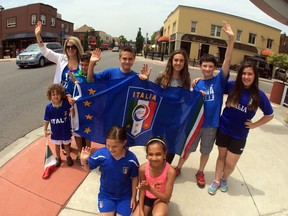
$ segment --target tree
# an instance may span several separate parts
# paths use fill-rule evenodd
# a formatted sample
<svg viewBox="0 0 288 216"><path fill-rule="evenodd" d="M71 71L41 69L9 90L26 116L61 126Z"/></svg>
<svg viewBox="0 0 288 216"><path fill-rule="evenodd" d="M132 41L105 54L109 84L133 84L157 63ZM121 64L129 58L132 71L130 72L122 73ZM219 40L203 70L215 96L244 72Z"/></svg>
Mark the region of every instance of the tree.
<svg viewBox="0 0 288 216"><path fill-rule="evenodd" d="M283 69L288 70L288 54L282 54L284 53L277 54L279 53L273 53L272 55L267 57L267 59L268 63L274 65L276 67L282 68Z"/></svg>
<svg viewBox="0 0 288 216"><path fill-rule="evenodd" d="M120 38L119 39L121 46L126 46L127 42L127 39L122 35L118 37Z"/></svg>
<svg viewBox="0 0 288 216"><path fill-rule="evenodd" d="M144 42L144 38L141 33L141 29L140 26L137 34L135 45L136 47L136 54L141 53L142 53Z"/></svg>
<svg viewBox="0 0 288 216"><path fill-rule="evenodd" d="M89 33L87 30L86 33L84 37L83 44L83 49L85 53L88 49L88 39Z"/></svg>

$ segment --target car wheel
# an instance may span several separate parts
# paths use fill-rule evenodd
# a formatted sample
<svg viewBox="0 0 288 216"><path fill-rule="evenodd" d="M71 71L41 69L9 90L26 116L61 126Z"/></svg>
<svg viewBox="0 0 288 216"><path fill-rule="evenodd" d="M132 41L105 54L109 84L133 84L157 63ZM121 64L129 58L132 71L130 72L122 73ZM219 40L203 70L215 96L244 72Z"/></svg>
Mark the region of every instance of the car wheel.
<svg viewBox="0 0 288 216"><path fill-rule="evenodd" d="M42 56L39 61L39 66L42 67L45 65L45 60Z"/></svg>

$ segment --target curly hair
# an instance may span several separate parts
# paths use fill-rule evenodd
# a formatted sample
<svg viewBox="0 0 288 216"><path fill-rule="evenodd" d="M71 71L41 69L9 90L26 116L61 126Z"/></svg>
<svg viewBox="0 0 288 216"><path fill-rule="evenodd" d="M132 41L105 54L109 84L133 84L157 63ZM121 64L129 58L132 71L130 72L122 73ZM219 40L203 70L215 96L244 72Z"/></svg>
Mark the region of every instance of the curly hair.
<svg viewBox="0 0 288 216"><path fill-rule="evenodd" d="M190 90L191 86L191 81L188 66L188 58L187 54L185 50L176 50L172 52L169 58L165 69L162 74L158 77L156 78L155 83L159 85L163 88L166 88L170 86L170 84L173 74L173 59L175 55L180 54L184 57L185 63L184 61L184 66L180 73L183 83L182 87L185 89Z"/></svg>
<svg viewBox="0 0 288 216"><path fill-rule="evenodd" d="M61 98L62 100L66 98L65 89L62 85L58 84L53 84L49 86L47 92L46 96L48 100L51 100L51 96L53 92L56 92L60 94L61 96Z"/></svg>

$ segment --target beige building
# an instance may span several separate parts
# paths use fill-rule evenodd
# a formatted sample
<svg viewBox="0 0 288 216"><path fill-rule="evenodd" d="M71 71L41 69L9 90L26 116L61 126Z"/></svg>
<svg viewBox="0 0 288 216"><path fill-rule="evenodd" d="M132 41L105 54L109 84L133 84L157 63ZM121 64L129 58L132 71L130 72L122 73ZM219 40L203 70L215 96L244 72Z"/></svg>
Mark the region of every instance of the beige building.
<svg viewBox="0 0 288 216"><path fill-rule="evenodd" d="M169 43L167 43L167 47L170 54L174 50L182 48L186 50L190 59L199 59L200 56L206 53L212 54L218 58L220 65L223 62L227 45L227 40L228 38L222 30L222 21L224 20L231 24L231 26L235 34L235 44L231 64L238 64L246 58L257 55L267 55L273 52L278 52L281 32L279 29L247 19L232 15L209 10L185 6L179 5L174 11L173 10L164 22L163 36L169 36Z"/></svg>

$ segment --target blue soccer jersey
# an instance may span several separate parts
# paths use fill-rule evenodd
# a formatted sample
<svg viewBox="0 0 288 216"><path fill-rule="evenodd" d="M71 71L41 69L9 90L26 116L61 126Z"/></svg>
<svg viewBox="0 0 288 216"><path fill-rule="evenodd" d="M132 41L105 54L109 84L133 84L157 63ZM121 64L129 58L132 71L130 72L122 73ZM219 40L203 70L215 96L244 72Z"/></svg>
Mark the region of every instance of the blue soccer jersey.
<svg viewBox="0 0 288 216"><path fill-rule="evenodd" d="M199 80L199 81L194 89L194 90L198 91L202 90L205 92L204 101L204 121L202 127L205 128L213 127L217 128L219 126L219 122L221 110L223 99L224 90L229 78L229 74L225 79L221 68L219 73L214 77L210 79L206 80Z"/></svg>
<svg viewBox="0 0 288 216"><path fill-rule="evenodd" d="M109 68L101 72L97 73L94 74L94 80L111 80L124 78L138 75L139 74L133 71L132 71L128 73L124 73L119 69L121 68Z"/></svg>
<svg viewBox="0 0 288 216"><path fill-rule="evenodd" d="M135 154L128 150L126 150L126 155L117 161L110 153L108 149L105 147L96 151L88 160L90 167L90 171L100 166L101 168L100 191L100 196L115 200L130 199L132 195L132 178L137 177L138 175L139 162Z"/></svg>
<svg viewBox="0 0 288 216"><path fill-rule="evenodd" d="M249 90L244 90L240 99L240 101L237 107L225 107L221 116L220 121L219 130L225 134L236 139L242 140L246 139L248 135L249 129L245 127L245 122L252 119L256 113L252 110L248 110L247 106L249 102L250 92ZM268 115L268 116L273 114L273 110L270 102L265 93L259 90L260 99L260 103L259 107L262 111L264 115ZM228 92L230 92L235 82L233 81L228 83L227 88Z"/></svg>
<svg viewBox="0 0 288 216"><path fill-rule="evenodd" d="M51 127L52 134L51 135L51 139L54 140L70 140L72 135L71 130L71 125L69 113L70 113L70 107L71 107L68 101L64 99L60 107L54 107L52 103L48 104L45 111L44 117L44 121L49 122Z"/></svg>

